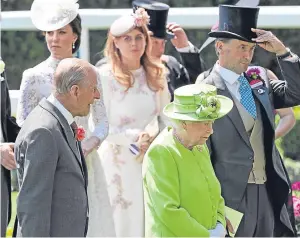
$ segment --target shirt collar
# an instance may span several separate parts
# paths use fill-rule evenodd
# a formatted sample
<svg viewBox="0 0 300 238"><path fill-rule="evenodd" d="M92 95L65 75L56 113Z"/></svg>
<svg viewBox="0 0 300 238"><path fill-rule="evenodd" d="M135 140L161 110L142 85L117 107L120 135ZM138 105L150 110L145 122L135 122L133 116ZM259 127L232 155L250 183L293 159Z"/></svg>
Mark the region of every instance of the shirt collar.
<svg viewBox="0 0 300 238"><path fill-rule="evenodd" d="M66 119L67 120L69 125L71 125L74 121L74 119L71 113L56 99L52 93L47 99L47 100L55 106L62 114Z"/></svg>
<svg viewBox="0 0 300 238"><path fill-rule="evenodd" d="M217 72L219 72L219 73L228 84L232 85L237 82L238 78L241 76L243 76L243 73L239 75L234 72L219 65L219 62L217 62L216 67Z"/></svg>

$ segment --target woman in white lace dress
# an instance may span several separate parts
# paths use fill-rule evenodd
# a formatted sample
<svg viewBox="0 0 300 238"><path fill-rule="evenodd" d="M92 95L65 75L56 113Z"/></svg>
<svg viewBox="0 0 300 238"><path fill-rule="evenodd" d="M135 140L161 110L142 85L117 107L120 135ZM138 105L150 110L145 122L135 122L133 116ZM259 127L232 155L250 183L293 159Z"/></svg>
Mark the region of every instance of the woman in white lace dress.
<svg viewBox="0 0 300 238"><path fill-rule="evenodd" d="M163 107L170 101L167 84L164 74L163 65L153 60L149 57L150 47L150 37L146 26L148 19L146 12L142 9L138 9L135 15L124 16L116 20L111 26L105 49L105 54L109 62L100 68L99 71L103 89L103 97L109 123L109 134L100 147L98 151L100 155L108 186L108 191L113 211L113 215L116 232L116 237L128 237L132 236L139 237L144 237L144 213L142 179L142 164L143 154L148 148L155 134L145 128L150 124L154 124ZM142 155L137 157L138 150Z"/></svg>
<svg viewBox="0 0 300 238"><path fill-rule="evenodd" d="M38 104L43 97L47 98L51 93L54 72L59 62L65 58L73 57L73 53L77 51L80 45L81 29L81 20L78 11L78 4L73 0L63 0L59 1L46 0L42 1L34 1L32 6L31 13L32 21L38 29L44 32L45 38L50 55L49 58L34 67L24 71L20 89L20 96L17 109L17 123L21 126L28 115ZM104 174L98 154L96 150L102 141L106 138L108 131L108 123L102 97L102 89L99 81L100 100L96 100L91 109L91 115L90 126L93 130L89 130L88 119L90 117L75 118L77 124L83 126L86 130L86 139L82 142L82 146L86 159L87 166L89 171L89 184L88 188L89 206L89 213L90 219L88 231L88 236L114 236L114 228L110 205L105 182ZM57 13L57 9L63 10ZM65 10L69 14L63 14Z"/></svg>

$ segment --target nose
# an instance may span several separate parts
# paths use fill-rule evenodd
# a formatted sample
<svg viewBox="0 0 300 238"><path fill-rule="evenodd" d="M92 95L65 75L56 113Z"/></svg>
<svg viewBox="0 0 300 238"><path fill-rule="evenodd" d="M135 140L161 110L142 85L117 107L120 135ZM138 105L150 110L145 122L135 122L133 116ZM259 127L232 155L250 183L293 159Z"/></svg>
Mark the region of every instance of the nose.
<svg viewBox="0 0 300 238"><path fill-rule="evenodd" d="M253 52L251 50L247 52L245 52L244 57L244 58L248 60L249 63L252 59Z"/></svg>
<svg viewBox="0 0 300 238"><path fill-rule="evenodd" d="M59 38L59 34L55 31L54 30L53 37L52 38L54 42L58 42Z"/></svg>
<svg viewBox="0 0 300 238"><path fill-rule="evenodd" d="M211 123L209 123L207 127L207 131L210 135L213 134L213 124Z"/></svg>
<svg viewBox="0 0 300 238"><path fill-rule="evenodd" d="M135 39L132 39L131 42L131 46L133 46L137 45L137 41L139 40Z"/></svg>

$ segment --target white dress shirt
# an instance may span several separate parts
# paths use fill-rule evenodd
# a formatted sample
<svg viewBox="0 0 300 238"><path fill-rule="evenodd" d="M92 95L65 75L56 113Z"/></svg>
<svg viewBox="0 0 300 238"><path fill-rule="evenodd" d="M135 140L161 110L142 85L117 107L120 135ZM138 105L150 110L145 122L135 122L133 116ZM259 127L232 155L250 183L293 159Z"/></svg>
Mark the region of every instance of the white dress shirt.
<svg viewBox="0 0 300 238"><path fill-rule="evenodd" d="M240 101L241 100L241 96L239 92L240 83L238 80L239 77L244 75L243 74L243 73L239 75L234 72L223 67L219 65L218 61L215 66L216 71L219 73L224 80L225 83L232 96L233 96Z"/></svg>
<svg viewBox="0 0 300 238"><path fill-rule="evenodd" d="M70 126L74 121L74 118L70 112L52 95L54 94L52 94L46 99L52 104L60 111L67 121Z"/></svg>

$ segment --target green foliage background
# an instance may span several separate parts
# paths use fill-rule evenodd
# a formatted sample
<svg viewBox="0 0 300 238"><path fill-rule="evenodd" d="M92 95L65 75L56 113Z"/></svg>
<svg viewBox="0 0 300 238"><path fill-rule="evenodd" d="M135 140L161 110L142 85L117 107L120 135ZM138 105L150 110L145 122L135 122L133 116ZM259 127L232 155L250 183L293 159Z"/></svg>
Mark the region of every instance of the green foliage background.
<svg viewBox="0 0 300 238"><path fill-rule="evenodd" d="M40 32L36 31L3 31L1 42L1 55L6 63L7 76L9 80L9 85L11 89L19 89L22 73L26 69L33 66L47 58L49 54L44 42L44 38ZM234 4L238 0L160 0L173 7L202 7L216 6L220 3L229 4ZM80 8L130 8L133 0L79 0ZM107 30L101 30L97 31L90 31L90 57L92 64L100 59L102 50L106 39ZM300 33L298 29L273 30L273 32L288 46L296 53L300 53L300 44L298 44ZM2 0L1 5L2 11L29 10L33 0ZM191 42L197 46L201 46L206 39L209 29L205 30L194 29L186 31ZM266 53L261 50L257 50L255 61L259 62L262 66L268 67L275 71L278 71L276 64L272 65L274 61L273 55ZM300 0L261 0L261 5L299 5ZM212 66L216 58L212 45L203 51L203 57L208 66ZM167 53L179 57L173 46L169 42L166 49Z"/></svg>

